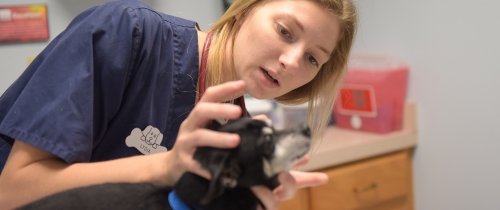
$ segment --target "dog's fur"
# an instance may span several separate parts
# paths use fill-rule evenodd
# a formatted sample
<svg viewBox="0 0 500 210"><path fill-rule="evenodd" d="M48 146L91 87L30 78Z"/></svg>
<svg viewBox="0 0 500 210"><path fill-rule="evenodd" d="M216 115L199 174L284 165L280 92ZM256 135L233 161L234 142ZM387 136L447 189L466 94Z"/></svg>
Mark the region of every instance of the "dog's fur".
<svg viewBox="0 0 500 210"><path fill-rule="evenodd" d="M238 133L241 141L239 147L235 149L219 149L207 147L202 147L197 150L194 156L212 175L212 179L209 181L190 173L183 174L175 189L180 198L191 206L208 210L232 209L251 210L256 209L259 201L255 195L250 191L250 187L257 185L264 185L271 189L278 187L277 173L289 169L295 161L307 153L310 146L310 130L306 127L292 130L276 131L263 121L243 118L223 126L216 124L212 129L225 132Z"/></svg>
<svg viewBox="0 0 500 210"><path fill-rule="evenodd" d="M276 175L280 172L289 169L295 161L307 153L310 146L310 133L307 127L281 131L276 131L264 122L247 118L242 118L222 125L214 123L209 127L214 130L240 134L241 143L236 149L220 149L209 147L199 147L193 156L205 168L211 173L212 179L208 180L189 172L185 173L174 187L176 194L187 204L195 209L214 210L255 210L260 202L250 189L251 186L264 185L271 189L279 185ZM19 209L70 209L74 210L83 209L171 209L167 201L168 193L173 189L160 187L145 183L141 184L134 184L119 183L115 184L104 184L85 187L70 190L53 195L34 202Z"/></svg>

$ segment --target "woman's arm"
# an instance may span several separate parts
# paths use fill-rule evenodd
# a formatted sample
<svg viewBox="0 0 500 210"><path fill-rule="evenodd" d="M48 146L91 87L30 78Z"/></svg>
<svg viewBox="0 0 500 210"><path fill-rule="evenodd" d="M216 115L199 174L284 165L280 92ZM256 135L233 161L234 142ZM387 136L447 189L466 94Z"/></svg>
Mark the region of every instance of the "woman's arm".
<svg viewBox="0 0 500 210"><path fill-rule="evenodd" d="M166 180L158 177L159 174L165 174L165 172L160 172L157 168L165 168L165 166L153 166L156 164L165 164L168 160L168 153L163 153L146 156L137 156L101 162L89 163L81 163L69 164L51 154L43 151L21 141L17 140L14 144L11 153L0 178L0 206L4 209L10 209L54 193L77 187L110 182L128 182L132 183L145 182L155 182L161 184L167 185Z"/></svg>
<svg viewBox="0 0 500 210"><path fill-rule="evenodd" d="M11 209L51 194L73 188L95 184L125 182L131 183L148 182L164 186L173 186L185 171L190 171L205 177L209 179L209 173L201 168L198 162L194 161L192 157L197 146L210 146L222 148L231 148L237 146L239 142L239 136L235 134L217 132L205 129L206 124L211 120L218 118L227 119L235 119L241 115L241 108L235 105L218 103L227 100L228 96L243 95L245 84L241 81L231 82L209 88L190 114L181 125L176 142L171 151L143 156L136 156L101 162L68 164L55 156L25 143L20 140L15 141L10 155L0 178L0 208L5 209Z"/></svg>

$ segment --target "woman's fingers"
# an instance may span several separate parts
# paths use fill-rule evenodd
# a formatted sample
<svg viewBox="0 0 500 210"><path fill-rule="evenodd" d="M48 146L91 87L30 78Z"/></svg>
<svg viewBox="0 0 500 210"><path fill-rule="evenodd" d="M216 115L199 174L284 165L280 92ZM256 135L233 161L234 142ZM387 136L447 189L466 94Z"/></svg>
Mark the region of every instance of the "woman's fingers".
<svg viewBox="0 0 500 210"><path fill-rule="evenodd" d="M176 144L177 145L173 147L177 154L178 160L183 163L187 170L195 173L205 178L210 178L210 175L207 170L202 168L198 161L195 161L192 157L198 147L203 146L207 146L221 148L233 148L237 146L240 142L240 138L238 134L218 132L204 128L200 128L190 132L186 132L179 135Z"/></svg>
<svg viewBox="0 0 500 210"><path fill-rule="evenodd" d="M192 165L188 166L188 171L189 171L198 175L206 179L211 179L211 175L209 171L207 169L203 168L199 162L195 161L191 161L190 164Z"/></svg>
<svg viewBox="0 0 500 210"><path fill-rule="evenodd" d="M272 123L271 119L266 115L264 114L258 114L260 115L253 116L252 119L263 121L267 123L269 124L267 125L271 125Z"/></svg>
<svg viewBox="0 0 500 210"><path fill-rule="evenodd" d="M313 187L321 185L328 183L329 178L328 177L325 173L317 172L310 172L294 171L290 171L290 173L294 178L297 184L297 189L308 187Z"/></svg>
<svg viewBox="0 0 500 210"><path fill-rule="evenodd" d="M240 107L232 104L228 104L220 103L240 96L244 93L245 89L245 83L242 81L232 81L226 83L208 88L198 103L183 123L182 128L186 129L187 131L191 131L196 129L205 127L208 122L215 119L234 119L240 117L242 111Z"/></svg>
<svg viewBox="0 0 500 210"><path fill-rule="evenodd" d="M283 172L278 175L278 180L281 184L269 194L271 192L265 187L261 186L253 187L252 189L257 196L266 207L266 209L272 209L276 208L277 201L281 201L291 199L297 190L301 188L320 185L326 183L328 179L325 174L313 172Z"/></svg>
<svg viewBox="0 0 500 210"><path fill-rule="evenodd" d="M239 143L239 135L214 131L206 129L206 124L215 119L234 119L240 117L242 111L240 107L232 104L220 103L240 96L244 93L245 85L243 81L233 81L208 88L188 116L182 123L173 150L173 156L179 163L175 169L178 173L173 174L182 174L185 170L193 172L206 178L210 177L208 171L202 168L198 161L193 160L193 155L197 147L204 146L223 148L235 148ZM178 176L173 180L177 180L180 176Z"/></svg>
<svg viewBox="0 0 500 210"><path fill-rule="evenodd" d="M288 172L283 172L278 175L278 179L281 184L280 186L273 190L274 196L275 194L276 199L281 200L286 200L291 199L297 190L297 183L294 177Z"/></svg>
<svg viewBox="0 0 500 210"><path fill-rule="evenodd" d="M253 186L251 189L253 192L262 203L263 204L265 208L258 208L261 209L272 210L276 210L278 206L278 204L277 200L274 195L273 192L266 187L264 186Z"/></svg>
<svg viewBox="0 0 500 210"><path fill-rule="evenodd" d="M256 115L251 118L258 120L265 121L269 120L269 118L264 114L258 114L260 115Z"/></svg>
<svg viewBox="0 0 500 210"><path fill-rule="evenodd" d="M277 200L287 200L292 198L297 190L303 188L308 187L312 187L328 183L328 177L326 174L317 172L309 172L291 171L289 172L283 172L279 174L278 178L281 185L274 190L273 191L274 195Z"/></svg>
<svg viewBox="0 0 500 210"><path fill-rule="evenodd" d="M293 197L296 191L301 188L310 187L326 184L328 181L328 177L326 174L317 172L309 172L291 171L289 172L283 172L278 175L278 181L280 182L280 186L279 186L271 192L269 189L263 186L259 186L251 187L254 193L261 201L265 206L266 209L276 209L279 201L287 200Z"/></svg>
<svg viewBox="0 0 500 210"><path fill-rule="evenodd" d="M205 128L208 122L215 119L234 119L240 117L242 111L240 107L233 104L217 103L199 102L186 119L183 123L181 129L186 129L186 131L192 131L201 128Z"/></svg>
<svg viewBox="0 0 500 210"><path fill-rule="evenodd" d="M239 143L240 138L238 134L232 133L219 132L207 129L198 129L193 131L189 137L193 139L187 140L185 146L195 149L197 147L203 146L207 146L221 148L232 148L236 147Z"/></svg>
<svg viewBox="0 0 500 210"><path fill-rule="evenodd" d="M200 100L200 102L222 102L234 99L244 94L245 88L245 83L241 80L237 80L239 81L232 81L224 83L220 85L214 86L207 88L204 94Z"/></svg>

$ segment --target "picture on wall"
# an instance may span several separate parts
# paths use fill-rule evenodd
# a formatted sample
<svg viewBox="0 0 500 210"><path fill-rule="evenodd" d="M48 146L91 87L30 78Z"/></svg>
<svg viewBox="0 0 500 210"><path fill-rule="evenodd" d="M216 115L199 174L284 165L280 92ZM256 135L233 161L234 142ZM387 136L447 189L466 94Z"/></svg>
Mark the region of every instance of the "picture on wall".
<svg viewBox="0 0 500 210"><path fill-rule="evenodd" d="M49 38L47 4L30 4L28 5L0 6L0 43L26 42L43 41L47 41Z"/></svg>

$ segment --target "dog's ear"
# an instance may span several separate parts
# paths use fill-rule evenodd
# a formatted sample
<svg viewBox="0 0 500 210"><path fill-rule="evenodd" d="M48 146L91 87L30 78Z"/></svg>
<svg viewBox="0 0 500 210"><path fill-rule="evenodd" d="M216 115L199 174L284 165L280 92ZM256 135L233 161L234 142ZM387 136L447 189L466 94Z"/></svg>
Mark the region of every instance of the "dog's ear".
<svg viewBox="0 0 500 210"><path fill-rule="evenodd" d="M214 125L212 126L213 130L216 130L224 132L237 133L241 133L242 131L259 130L263 127L267 126L266 122L260 120L256 120L248 117L244 117L231 121L224 125L219 125L218 127Z"/></svg>
<svg viewBox="0 0 500 210"><path fill-rule="evenodd" d="M220 130L220 129L222 125L223 124L220 124L217 120L214 120L210 121L208 125L206 127L207 129L214 130Z"/></svg>
<svg viewBox="0 0 500 210"><path fill-rule="evenodd" d="M268 126L268 125L265 121L253 119L250 120L246 123L246 127L249 128L253 128L260 129L264 127Z"/></svg>
<svg viewBox="0 0 500 210"><path fill-rule="evenodd" d="M220 196L224 191L223 183L226 179L223 173L224 173L227 162L230 157L230 153L224 150L206 147L199 147L194 155L194 159L200 162L203 167L210 172L211 176L209 183L208 189L205 195L200 202L203 204L207 204L213 200L216 197Z"/></svg>

